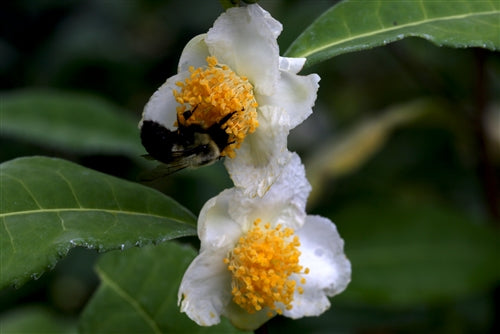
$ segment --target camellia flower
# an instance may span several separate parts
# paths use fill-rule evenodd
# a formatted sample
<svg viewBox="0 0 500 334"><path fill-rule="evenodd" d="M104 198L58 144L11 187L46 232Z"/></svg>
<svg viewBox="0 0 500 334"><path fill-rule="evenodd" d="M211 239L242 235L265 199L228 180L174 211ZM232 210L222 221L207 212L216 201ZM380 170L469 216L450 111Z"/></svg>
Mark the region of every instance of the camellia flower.
<svg viewBox="0 0 500 334"><path fill-rule="evenodd" d="M174 132L180 127L206 130L215 127L223 128L224 132L217 142L219 156L226 157L225 164L235 185L251 196L263 196L279 175L283 165L287 163L287 137L289 130L298 125L311 114L318 88L319 76L315 74L303 76L297 74L305 62L305 58L280 58L277 38L283 26L258 5L253 5L229 9L218 18L208 33L196 36L185 47L180 58L177 74L169 78L155 93L145 107L140 126L146 121L152 121Z"/></svg>
<svg viewBox="0 0 500 334"><path fill-rule="evenodd" d="M278 313L291 318L319 315L331 306L328 298L342 292L350 282L351 266L343 251L343 242L332 222L324 217L305 215L305 204L310 189L301 161L296 154L289 153L288 161L278 179L263 197L248 198L239 188L227 189L207 202L202 209L198 221L198 233L201 243L200 252L186 271L179 289L179 301L182 311L200 325L207 326L219 323L221 315L228 317L236 327L247 330L254 330Z"/></svg>

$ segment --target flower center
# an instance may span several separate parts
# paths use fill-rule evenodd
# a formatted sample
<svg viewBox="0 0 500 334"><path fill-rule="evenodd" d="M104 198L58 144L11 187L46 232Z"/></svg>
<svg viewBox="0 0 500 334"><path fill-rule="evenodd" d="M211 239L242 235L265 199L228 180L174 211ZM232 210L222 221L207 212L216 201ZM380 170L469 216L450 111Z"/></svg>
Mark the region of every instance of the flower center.
<svg viewBox="0 0 500 334"><path fill-rule="evenodd" d="M176 83L181 91L173 90L176 101L181 105L177 107L177 119L183 126L197 125L204 129L208 129L213 125L219 123L226 115L233 114L221 127L228 135L228 144L222 151L220 155L232 158L236 155L234 150L239 148L247 134L253 133L258 125L256 107L258 106L253 93L253 86L249 83L247 78L239 76L227 66L218 64L216 57L207 57L208 67L199 68L189 67L190 77Z"/></svg>
<svg viewBox="0 0 500 334"><path fill-rule="evenodd" d="M261 220L257 219L249 232L240 238L236 246L224 260L232 274L232 293L234 302L251 314L261 310L265 307L269 308L268 316L272 316L274 312L280 314L284 311L275 303L281 303L287 310L291 309L294 293L297 288L298 293L303 293L303 286L297 286L297 282L289 277L293 274L308 274L309 268L302 271L303 267L299 265L299 257L301 253L298 249L300 245L299 239L291 228L283 228L279 225L272 229L269 223L261 226ZM305 285L305 278L301 278L300 283Z"/></svg>

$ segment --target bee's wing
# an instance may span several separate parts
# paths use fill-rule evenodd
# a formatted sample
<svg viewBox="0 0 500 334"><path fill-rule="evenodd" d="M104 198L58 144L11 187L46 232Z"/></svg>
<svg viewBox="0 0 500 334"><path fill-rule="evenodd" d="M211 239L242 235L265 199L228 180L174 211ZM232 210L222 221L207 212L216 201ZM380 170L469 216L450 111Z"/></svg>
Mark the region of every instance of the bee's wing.
<svg viewBox="0 0 500 334"><path fill-rule="evenodd" d="M139 180L145 182L149 182L169 175L185 168L194 166L192 161L196 154L194 154L192 149L187 150L172 152L170 158L171 160L167 163L161 162L159 165L152 169L144 172L139 175ZM149 156L144 158L155 160L152 158L148 155Z"/></svg>
<svg viewBox="0 0 500 334"><path fill-rule="evenodd" d="M183 169L190 166L188 164L178 163L169 164L169 165L161 163L154 168L143 172L139 174L138 178L140 182L149 182L157 180L165 177L173 173Z"/></svg>
<svg viewBox="0 0 500 334"><path fill-rule="evenodd" d="M142 154L144 155L140 155L147 160L157 160L149 154Z"/></svg>

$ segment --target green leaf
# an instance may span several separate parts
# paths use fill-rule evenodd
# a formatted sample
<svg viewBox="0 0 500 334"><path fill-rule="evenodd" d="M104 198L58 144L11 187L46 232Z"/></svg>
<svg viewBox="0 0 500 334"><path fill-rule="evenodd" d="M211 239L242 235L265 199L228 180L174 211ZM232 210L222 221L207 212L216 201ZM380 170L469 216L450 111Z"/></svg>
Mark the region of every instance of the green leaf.
<svg viewBox="0 0 500 334"><path fill-rule="evenodd" d="M79 154L121 154L138 157L146 152L140 144L139 133L137 125L139 120L134 118L132 114L118 108L99 98L81 94L55 91L22 90L3 93L0 96L2 103L0 115L0 135L28 141L44 146L73 152Z"/></svg>
<svg viewBox="0 0 500 334"><path fill-rule="evenodd" d="M99 259L96 270L101 280L101 285L83 312L80 323L81 333L180 333L241 333L231 326L226 319L222 319L221 324L213 327L200 327L179 310L177 303L177 291L184 273L190 263L197 254L192 248L180 245L174 242L168 242L154 246L150 246L139 249L131 249L124 252L110 252Z"/></svg>
<svg viewBox="0 0 500 334"><path fill-rule="evenodd" d="M472 0L464 1L407 0L401 1L391 1L375 0L369 1L347 0L333 6L308 27L292 44L286 52L284 56L293 57L307 57L307 66L349 52L364 50L383 45L408 37L414 36L426 39L440 46L459 47L479 47L497 51L500 47L500 2L495 0L481 1Z"/></svg>
<svg viewBox="0 0 500 334"><path fill-rule="evenodd" d="M30 278L37 278L46 270L53 267L59 258L66 255L70 248L80 246L105 251L113 249L123 249L195 234L195 217L172 199L152 189L91 170L63 160L39 157L17 159L0 164L0 258L1 264L0 289L9 284L20 285Z"/></svg>
<svg viewBox="0 0 500 334"><path fill-rule="evenodd" d="M346 207L336 214L334 218L339 224L339 230L345 241L345 251L352 264L352 282L343 294L335 298L339 301L344 301L382 306L406 307L462 299L478 293L491 291L500 278L500 268L498 264L498 247L500 240L498 232L483 222L475 222L459 211L430 201L408 201L408 199L383 198L379 201L375 200L362 202Z"/></svg>
<svg viewBox="0 0 500 334"><path fill-rule="evenodd" d="M77 332L76 323L63 316L55 314L54 312L45 307L31 306L25 306L23 308L12 310L3 314L0 318L0 332L3 334L29 334L40 333L63 334L76 334Z"/></svg>

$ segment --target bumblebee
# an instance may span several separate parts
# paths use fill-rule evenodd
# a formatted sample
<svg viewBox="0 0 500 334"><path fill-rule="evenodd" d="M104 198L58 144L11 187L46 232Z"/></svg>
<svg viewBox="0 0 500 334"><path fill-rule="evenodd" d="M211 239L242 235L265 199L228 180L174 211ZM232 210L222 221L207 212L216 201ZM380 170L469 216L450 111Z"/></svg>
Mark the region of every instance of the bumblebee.
<svg viewBox="0 0 500 334"><path fill-rule="evenodd" d="M199 124L184 125L177 116L177 122L178 128L175 130L170 130L155 121L147 120L143 121L140 133L142 144L148 153L145 157L156 160L165 164L161 166L162 172L165 176L188 167L198 167L211 164L221 158L221 152L230 144L228 135L225 130L227 121L233 116L234 112L226 115L218 122L207 128L203 127ZM182 114L186 121L196 110L196 107L191 111L186 111Z"/></svg>

